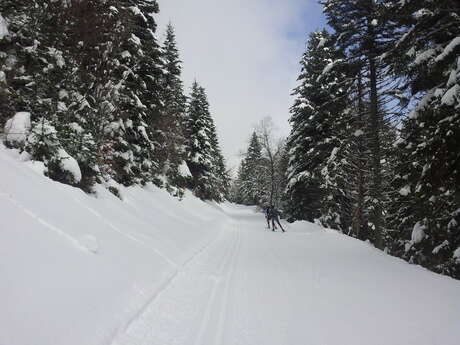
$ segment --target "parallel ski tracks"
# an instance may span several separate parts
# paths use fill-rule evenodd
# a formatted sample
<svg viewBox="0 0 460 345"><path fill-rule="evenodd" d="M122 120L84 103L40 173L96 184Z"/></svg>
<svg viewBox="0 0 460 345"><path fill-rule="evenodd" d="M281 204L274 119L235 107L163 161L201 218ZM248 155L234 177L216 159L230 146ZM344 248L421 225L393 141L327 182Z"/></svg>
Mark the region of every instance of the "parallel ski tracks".
<svg viewBox="0 0 460 345"><path fill-rule="evenodd" d="M201 308L199 326L194 328L187 338L186 344L202 345L205 338L211 335L207 333L211 330L216 330L214 338L217 342L212 343L217 345L222 343L222 336L224 328L227 307L229 303L228 298L232 279L240 246L240 230L234 227L230 229L225 229L212 240L205 245L176 270L135 314L130 321L115 334L110 343L114 345L131 343L128 336L129 329L137 323L144 324L151 316L164 297L171 298L171 296L166 296L170 290L177 288L182 289L181 283L194 276L209 281L205 284L211 284L209 297L205 300ZM214 320L212 316L217 307L220 307L217 327L211 327ZM216 253L222 254L216 267L212 267L216 262ZM149 335L155 330L156 324L149 324L153 331L145 333ZM140 344L152 343L150 339L143 339ZM222 299L219 299L221 291L224 291ZM193 300L188 302L195 303Z"/></svg>

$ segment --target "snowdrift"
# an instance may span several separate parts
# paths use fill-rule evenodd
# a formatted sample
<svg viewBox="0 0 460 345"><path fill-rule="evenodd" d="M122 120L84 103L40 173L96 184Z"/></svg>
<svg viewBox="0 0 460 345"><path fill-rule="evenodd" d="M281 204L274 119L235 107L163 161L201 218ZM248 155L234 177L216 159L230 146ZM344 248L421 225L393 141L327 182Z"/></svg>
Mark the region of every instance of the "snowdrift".
<svg viewBox="0 0 460 345"><path fill-rule="evenodd" d="M181 201L152 186L121 189L122 201L100 186L97 190L97 196L90 196L77 189L52 181L43 175L41 163L21 162L19 154L0 146L0 254L0 345L109 344L113 336L129 323L138 311L161 290L161 286L171 279L181 266L222 231L225 225L225 215L218 206L205 203L189 195Z"/></svg>

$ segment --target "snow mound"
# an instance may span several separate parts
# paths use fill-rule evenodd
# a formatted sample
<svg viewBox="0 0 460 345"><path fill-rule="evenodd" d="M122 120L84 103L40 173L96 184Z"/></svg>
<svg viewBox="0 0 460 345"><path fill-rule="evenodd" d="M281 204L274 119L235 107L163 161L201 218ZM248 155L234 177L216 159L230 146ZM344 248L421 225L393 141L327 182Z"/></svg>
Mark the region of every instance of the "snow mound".
<svg viewBox="0 0 460 345"><path fill-rule="evenodd" d="M416 244L421 242L426 236L425 231L424 233L425 227L419 222L417 222L414 226L412 233L411 238L412 243Z"/></svg>
<svg viewBox="0 0 460 345"><path fill-rule="evenodd" d="M19 145L24 143L30 131L31 127L31 114L27 112L18 112L11 118L6 122L4 129L5 134L5 138L7 142L13 145Z"/></svg>
<svg viewBox="0 0 460 345"><path fill-rule="evenodd" d="M79 243L85 248L89 251L95 254L97 254L99 251L99 244L95 236L91 235L85 235L80 238Z"/></svg>
<svg viewBox="0 0 460 345"><path fill-rule="evenodd" d="M71 174L75 183L79 183L80 182L82 178L82 174L78 163L75 158L74 158L68 154L65 150L61 148L61 149L58 150L58 156L60 159L60 165L63 170Z"/></svg>

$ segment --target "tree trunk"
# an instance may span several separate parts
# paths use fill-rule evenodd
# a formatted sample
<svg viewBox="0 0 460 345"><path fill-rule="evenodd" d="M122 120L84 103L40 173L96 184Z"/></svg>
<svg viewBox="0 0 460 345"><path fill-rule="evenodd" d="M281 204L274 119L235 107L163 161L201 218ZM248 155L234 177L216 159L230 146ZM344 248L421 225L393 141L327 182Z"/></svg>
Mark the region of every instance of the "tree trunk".
<svg viewBox="0 0 460 345"><path fill-rule="evenodd" d="M369 69L370 74L369 78L370 86L370 137L372 158L372 191L371 195L374 208L373 221L375 227L374 231L375 235L375 245L382 250L383 246L382 233L382 205L381 207L382 189L381 162L380 124L378 105L377 76L377 69L375 59L374 37L373 28L370 27L369 30L371 43L369 49L368 55Z"/></svg>
<svg viewBox="0 0 460 345"><path fill-rule="evenodd" d="M362 239L367 235L361 232L364 228L364 205L365 191L364 186L365 178L364 173L365 167L365 163L363 155L364 151L363 137L362 135L358 137L358 155L357 159L358 177L358 193L357 208L355 213L354 226L354 232L357 238ZM363 93L362 80L361 74L359 74L358 79L358 99L359 127L361 130L364 126L363 116L364 114Z"/></svg>

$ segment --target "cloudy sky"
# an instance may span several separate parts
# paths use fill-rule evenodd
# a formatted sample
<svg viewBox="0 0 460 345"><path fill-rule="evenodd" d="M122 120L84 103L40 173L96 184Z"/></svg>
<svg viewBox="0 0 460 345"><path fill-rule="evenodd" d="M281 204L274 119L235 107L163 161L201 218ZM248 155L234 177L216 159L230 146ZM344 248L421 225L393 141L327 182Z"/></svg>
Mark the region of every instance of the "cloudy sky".
<svg viewBox="0 0 460 345"><path fill-rule="evenodd" d="M239 161L239 153L245 150L250 135L254 126L263 118L267 116L272 117L277 128L277 135L281 137L289 134L289 108L292 103L290 92L296 85L296 81L299 71L299 61L304 49L308 33L322 27L324 21L320 7L315 0L242 0L223 1L219 0L159 0L160 8L158 37L161 41L164 36L164 29L169 20L175 26L178 44L183 62L183 76L188 92L192 82L196 79L207 91L213 116L217 126L221 145L229 166L236 169Z"/></svg>

